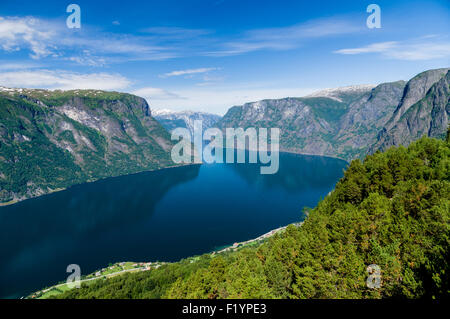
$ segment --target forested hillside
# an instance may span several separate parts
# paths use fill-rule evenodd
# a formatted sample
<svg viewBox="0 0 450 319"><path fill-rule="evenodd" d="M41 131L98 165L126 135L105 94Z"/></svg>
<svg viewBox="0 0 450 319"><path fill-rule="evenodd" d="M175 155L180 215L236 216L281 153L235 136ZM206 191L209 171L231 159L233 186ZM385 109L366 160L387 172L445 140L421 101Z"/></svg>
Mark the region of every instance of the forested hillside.
<svg viewBox="0 0 450 319"><path fill-rule="evenodd" d="M170 150L173 144L167 131L152 117L147 102L142 98L129 94L91 90L57 91L26 89L14 89L0 88L0 202L18 201L47 193L76 184L108 177L129 174L174 165L170 157Z"/></svg>
<svg viewBox="0 0 450 319"><path fill-rule="evenodd" d="M226 254L204 255L197 259L187 259L180 262L166 265L151 271L125 275L83 286L60 295L61 298L386 298L395 297L418 298L436 298L449 297L449 278L450 157L449 132L445 141L423 137L406 148L402 147L392 148L383 153L378 152L365 158L363 162L356 160L352 161L336 188L310 212L304 224L300 227L289 226L286 231L255 248L247 248ZM381 288L375 289L366 287L367 267L373 263L381 268Z"/></svg>

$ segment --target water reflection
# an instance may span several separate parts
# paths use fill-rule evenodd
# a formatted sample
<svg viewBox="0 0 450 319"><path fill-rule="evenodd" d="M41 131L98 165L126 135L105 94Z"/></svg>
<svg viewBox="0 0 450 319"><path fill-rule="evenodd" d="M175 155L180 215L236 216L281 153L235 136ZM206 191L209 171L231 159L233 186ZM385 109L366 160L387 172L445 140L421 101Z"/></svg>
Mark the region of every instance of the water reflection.
<svg viewBox="0 0 450 319"><path fill-rule="evenodd" d="M260 164L252 165L242 165L236 164L232 165L233 169L244 179L251 185L256 185L270 189L273 188L281 188L289 192L297 192L306 190L312 188L328 187L328 185L335 183L342 175L343 170L347 164L345 161L332 158L315 156L310 156L286 153L280 153L280 164L278 172L272 175L260 175Z"/></svg>
<svg viewBox="0 0 450 319"><path fill-rule="evenodd" d="M181 167L108 179L92 183L75 186L65 191L22 202L12 206L0 207L0 297L18 297L66 278L65 268L70 264L79 264L84 275L113 262L124 261L175 261L187 256L205 253L219 246L256 237L270 230L303 219L301 212L304 206L312 207L333 188L335 183L341 176L346 162L334 159L281 153L279 172L274 175L260 175L259 164L207 164Z"/></svg>
<svg viewBox="0 0 450 319"><path fill-rule="evenodd" d="M12 206L0 207L0 297L3 290L9 290L7 286L18 279L10 275L27 276L28 281L41 281L40 274L47 273L44 269L59 265L67 259L62 257L77 254L73 251L80 249L74 243L89 240L92 247L99 243L98 236L104 236L114 230L126 233L130 227L150 217L154 212L155 206L171 188L196 178L199 172L199 166L195 165L106 179L92 183L74 186L65 191L56 193L25 201ZM96 245L102 249L108 249L103 245ZM61 273L62 267L58 267L58 273ZM90 246L88 242L82 249ZM87 256L87 252L79 254ZM64 279L64 274L58 278ZM1 276L6 273L10 276ZM115 240L110 240L112 245Z"/></svg>

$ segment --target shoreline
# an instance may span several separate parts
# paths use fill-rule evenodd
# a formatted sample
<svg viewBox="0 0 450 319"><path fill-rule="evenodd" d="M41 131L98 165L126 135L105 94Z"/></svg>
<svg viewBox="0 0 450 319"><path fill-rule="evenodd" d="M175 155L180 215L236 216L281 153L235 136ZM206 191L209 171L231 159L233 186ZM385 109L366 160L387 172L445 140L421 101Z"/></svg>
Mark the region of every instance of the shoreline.
<svg viewBox="0 0 450 319"><path fill-rule="evenodd" d="M344 158L336 156L330 155L323 155L310 153L306 153L290 149L279 148L278 152L280 153L284 153L302 155L306 156L323 157L328 158L341 160L344 161L349 164L353 159L350 160L350 161ZM249 151L258 152L258 150L248 148L247 146L244 150ZM233 149L237 150L241 150L243 148L234 147Z"/></svg>
<svg viewBox="0 0 450 319"><path fill-rule="evenodd" d="M215 255L231 251L235 251L238 249L246 248L246 245L256 242L260 242L273 236L285 230L288 226L292 225L296 227L301 227L305 220L289 224L272 230L255 238L240 242L235 243L219 250L215 250L199 255L189 256L174 262L162 262L158 261L152 262L132 262L136 268L123 270L108 274L103 275L103 274L90 278L85 278L79 282L84 282L98 280L103 278L105 279L130 272L136 272L149 271L153 269L158 269L161 265L179 262L184 259L193 258L203 255L208 254L214 257ZM41 289L21 298L30 299L35 299L34 295L36 296L40 294L38 298L47 292L60 287L67 285L67 283L58 283L58 284ZM101 270L97 270L91 274L96 274L108 268L104 268ZM128 263L126 262L117 262L113 264L118 265Z"/></svg>
<svg viewBox="0 0 450 319"><path fill-rule="evenodd" d="M149 271L153 269L158 269L162 265L167 263L161 262L149 262L145 263L125 262L118 262L111 266L107 267L90 274L89 274L79 281L80 284L86 282L110 278L126 273L133 272L138 272ZM63 288L68 286L68 290L70 290L76 287L69 288L68 285L68 282L61 282L55 285L33 292L26 296L23 296L19 299L40 299L48 292L50 292L54 290L58 290L59 287ZM116 267L121 267L118 271L107 273L108 269L110 270ZM132 264L131 268L125 268L127 264ZM43 300L48 298L42 298Z"/></svg>
<svg viewBox="0 0 450 319"><path fill-rule="evenodd" d="M343 158L337 156L327 155L320 155L316 154L304 153L296 151L290 150L280 149L279 153L285 153L301 155L308 156L323 157L327 158L336 159L344 161L349 164L353 159L349 161Z"/></svg>
<svg viewBox="0 0 450 319"><path fill-rule="evenodd" d="M33 199L52 194L57 192L64 191L68 189L73 186L86 184L87 183L93 183L99 181L117 177L126 176L148 172L160 171L166 169L196 165L202 165L203 163L199 163L193 162L195 163L187 163L172 165L165 167L150 170L146 170L134 173L106 177L93 180L89 180L82 183L72 185L65 188L60 188L38 195L30 197L18 199L14 199L10 201L6 202L0 202L0 208L9 206L14 205L27 200ZM342 158L335 156L327 155L323 155L303 153L296 151L292 150L280 149L279 153L297 154L298 155L309 156L322 157L341 160L349 164L351 163ZM250 149L245 149L248 151Z"/></svg>
<svg viewBox="0 0 450 319"><path fill-rule="evenodd" d="M239 248L243 248L248 244L259 241L269 238L278 233L285 230L288 226L292 225L296 227L301 227L304 221L303 219L303 221L289 224L272 230L256 238L241 242L237 242L232 245L228 246L219 250L216 250L209 253L213 255L233 250L233 251Z"/></svg>
<svg viewBox="0 0 450 319"><path fill-rule="evenodd" d="M93 183L111 178L134 175L143 173L148 172L152 172L159 171L172 168L182 167L196 165L201 165L201 163L187 163L189 164L184 163L184 164L173 165L165 167L150 170L146 170L134 173L112 176L90 180L80 183L71 185L65 188L58 188L42 194L30 197L19 199L14 199L10 201L6 202L0 202L0 208L18 204L18 203L33 199L48 195L59 192L64 191L74 186L81 185L89 183Z"/></svg>

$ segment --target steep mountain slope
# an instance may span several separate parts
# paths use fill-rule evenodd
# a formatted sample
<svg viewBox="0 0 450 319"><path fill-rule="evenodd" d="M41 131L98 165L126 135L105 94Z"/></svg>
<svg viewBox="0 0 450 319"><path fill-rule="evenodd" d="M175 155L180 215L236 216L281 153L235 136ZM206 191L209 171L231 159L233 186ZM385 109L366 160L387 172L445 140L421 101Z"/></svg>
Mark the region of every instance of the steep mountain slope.
<svg viewBox="0 0 450 319"><path fill-rule="evenodd" d="M450 109L449 102L449 68L424 71L407 82L401 81L381 84L377 86L357 86L325 90L300 98L290 98L260 101L232 107L218 123L219 128L236 127L275 127L281 129L280 146L281 150L309 154L339 157L348 160L362 157L377 150L383 150L393 145L407 145L424 135L432 137L444 137L447 128Z"/></svg>
<svg viewBox="0 0 450 319"><path fill-rule="evenodd" d="M390 117L392 113L399 101L406 82L402 81L387 83L381 84L372 89L369 94L366 94L356 101L350 104L348 112L343 117L339 124L339 130L334 138L335 142L334 144L337 154L343 154L346 159L361 158L367 153L367 148L376 141L376 136L379 130Z"/></svg>
<svg viewBox="0 0 450 319"><path fill-rule="evenodd" d="M438 69L421 73L409 81L407 85L401 102L383 129L379 132L378 141L371 147L371 152L378 150L383 150L393 145L406 145L419 138L424 135L432 137L442 138L445 134L449 122L450 108L450 91L449 87L450 81L450 69Z"/></svg>
<svg viewBox="0 0 450 319"><path fill-rule="evenodd" d="M194 128L194 121L198 120L202 120L203 130L205 130L213 126L222 118L218 115L209 113L188 111L176 112L168 110L154 110L152 113L155 119L159 121L169 132L179 127L183 128L187 128L191 132L191 136L193 136Z"/></svg>
<svg viewBox="0 0 450 319"><path fill-rule="evenodd" d="M168 132L155 120L151 117L149 106L144 99L128 94L89 90L55 91L0 88L0 202L16 201L51 192L74 184L106 177L139 172L173 165L170 156L171 141Z"/></svg>
<svg viewBox="0 0 450 319"><path fill-rule="evenodd" d="M223 129L227 127L278 127L281 131L280 141L282 150L297 152L308 154L334 156L349 159L364 155L368 146L374 143L377 132L381 129L400 101L405 83L402 80L398 82L387 83L376 86L356 86L322 91L302 98L290 98L275 100L266 100L233 107L227 113L217 124Z"/></svg>

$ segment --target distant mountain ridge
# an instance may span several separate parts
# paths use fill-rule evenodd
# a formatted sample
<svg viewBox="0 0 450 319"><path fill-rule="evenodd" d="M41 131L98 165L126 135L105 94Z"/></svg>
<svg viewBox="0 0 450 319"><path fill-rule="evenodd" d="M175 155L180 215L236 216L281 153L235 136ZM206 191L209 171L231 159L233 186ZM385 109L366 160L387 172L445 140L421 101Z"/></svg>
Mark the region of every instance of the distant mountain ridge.
<svg viewBox="0 0 450 319"><path fill-rule="evenodd" d="M449 68L424 71L407 82L401 81L371 85L362 85L323 90L304 97L264 100L231 107L217 125L222 129L229 127L277 127L281 129L280 146L281 150L306 154L339 157L348 161L385 148L392 145L407 145L423 135L434 137L444 137L448 126L449 104L448 82Z"/></svg>
<svg viewBox="0 0 450 319"><path fill-rule="evenodd" d="M152 114L156 120L157 120L170 132L178 127L183 128L187 128L193 137L194 131L194 121L201 120L203 127L203 131L209 128L214 127L219 120L220 120L221 116L214 114L204 112L186 111L173 111L165 109L160 110L153 110Z"/></svg>

